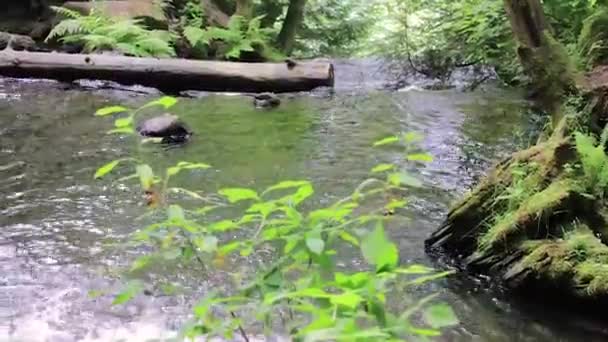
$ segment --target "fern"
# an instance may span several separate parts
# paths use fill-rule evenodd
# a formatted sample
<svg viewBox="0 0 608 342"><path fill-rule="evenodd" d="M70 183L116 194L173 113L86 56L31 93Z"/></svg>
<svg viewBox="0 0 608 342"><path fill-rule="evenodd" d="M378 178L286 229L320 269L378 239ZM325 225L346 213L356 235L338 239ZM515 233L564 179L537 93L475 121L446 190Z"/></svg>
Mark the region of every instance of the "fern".
<svg viewBox="0 0 608 342"><path fill-rule="evenodd" d="M58 6L51 6L49 7L59 15L67 18L76 19L81 18L82 16L79 12L64 7Z"/></svg>
<svg viewBox="0 0 608 342"><path fill-rule="evenodd" d="M82 45L85 52L95 52L107 50L116 50L128 55L137 56L171 57L176 55L172 43L175 38L167 31L155 30L151 31L144 28L140 20L110 18L95 10L91 11L90 15L84 16L74 11L60 7L52 7L56 12L69 18L62 21L52 29L46 40L57 39L63 43L78 44Z"/></svg>
<svg viewBox="0 0 608 342"><path fill-rule="evenodd" d="M261 20L263 16L256 17L248 21L243 16L232 16L226 28L214 27L203 29L196 27L186 27L184 30L184 35L192 47L199 44L208 45L213 41L220 41L224 43L226 47L223 56L228 59L236 59L240 58L242 52L248 52L257 51L262 53L270 48L268 43L271 39L272 30L265 29L261 28Z"/></svg>
<svg viewBox="0 0 608 342"><path fill-rule="evenodd" d="M608 136L608 130L605 129L599 143L594 137L578 132L575 133L575 143L577 152L579 156L584 174L585 184L588 190L594 194L603 197L608 183L608 157L604 150L605 143Z"/></svg>

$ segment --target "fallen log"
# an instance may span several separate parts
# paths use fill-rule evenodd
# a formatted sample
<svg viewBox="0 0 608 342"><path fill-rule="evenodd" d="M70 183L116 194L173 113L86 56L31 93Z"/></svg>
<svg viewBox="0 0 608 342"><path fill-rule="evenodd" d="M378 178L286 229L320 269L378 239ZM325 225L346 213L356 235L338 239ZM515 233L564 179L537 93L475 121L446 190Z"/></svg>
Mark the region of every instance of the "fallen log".
<svg viewBox="0 0 608 342"><path fill-rule="evenodd" d="M107 80L129 85L136 84L156 88L168 94L188 90L249 92L285 92L306 91L323 86L332 87L335 81L332 63L310 62L298 62L293 65L285 63L249 63L187 60L179 59L138 58L121 56L28 52L6 50L0 52L0 76L23 78L43 78L69 82L80 79L90 79Z"/></svg>

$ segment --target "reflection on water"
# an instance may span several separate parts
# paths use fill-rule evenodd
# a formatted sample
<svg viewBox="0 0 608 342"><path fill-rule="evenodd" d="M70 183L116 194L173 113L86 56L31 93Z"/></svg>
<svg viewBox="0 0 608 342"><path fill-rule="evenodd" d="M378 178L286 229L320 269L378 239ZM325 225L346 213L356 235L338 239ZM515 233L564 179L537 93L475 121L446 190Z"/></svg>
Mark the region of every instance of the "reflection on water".
<svg viewBox="0 0 608 342"><path fill-rule="evenodd" d="M396 132L417 131L425 135L424 147L436 157L434 162L417 171L427 187L413 195L408 224L391 230L400 247L402 260L433 264L423 251L423 241L441 221L450 203L471 187L492 161L515 149L514 135L529 124L524 104L517 95L500 90L472 93L452 91L420 92L347 91L350 87L340 88L331 97L328 93L283 95L283 106L271 111L256 110L247 96L208 95L195 99L182 99L174 110L196 132L193 141L182 148L168 150L148 145L133 151L132 138L105 135L111 120L92 118L95 108L118 102L137 105L149 99L141 94L64 90L54 83L1 80L0 85L0 300L0 340L31 341L113 340L122 338L131 341L168 336L179 326L193 301L211 288L222 286L220 275L198 279L195 271L181 270L179 276L187 284L197 284L178 296L142 296L125 306L111 307L111 296L89 297L89 291L96 289L116 290L121 286L115 269L131 260L138 252L118 244L137 228L136 218L145 211L136 185L93 181L92 176L96 167L110 160L133 153L155 166L166 166L182 160L207 162L213 166L212 170L182 174L176 181L193 189L212 191L221 187L246 186L260 189L279 180L305 178L315 182L317 193L313 201L325 203L345 195L366 176L370 168L382 160L399 161L400 155L394 151L372 152L370 145L377 139ZM455 307L464 323L445 340L511 341L516 331L519 340L554 341L560 336L591 339L575 327L550 325L540 317L520 310L467 282L441 281L419 291L440 291Z"/></svg>

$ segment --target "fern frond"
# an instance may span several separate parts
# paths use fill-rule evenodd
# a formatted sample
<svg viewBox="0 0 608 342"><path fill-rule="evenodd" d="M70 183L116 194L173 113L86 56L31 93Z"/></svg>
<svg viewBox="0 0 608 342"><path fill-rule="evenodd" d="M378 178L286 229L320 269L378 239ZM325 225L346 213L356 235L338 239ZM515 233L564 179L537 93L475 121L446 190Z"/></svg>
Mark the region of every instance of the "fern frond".
<svg viewBox="0 0 608 342"><path fill-rule="evenodd" d="M215 40L221 40L228 43L233 42L238 42L243 39L243 35L241 31L236 31L229 29L225 29L217 27L212 27L207 29L208 34L210 39Z"/></svg>
<svg viewBox="0 0 608 342"><path fill-rule="evenodd" d="M59 15L62 16L73 19L77 19L82 17L82 16L79 12L60 6L50 6L51 9Z"/></svg>
<svg viewBox="0 0 608 342"><path fill-rule="evenodd" d="M85 51L90 52L108 50L112 50L116 47L117 41L111 37L109 37L104 35L91 34L85 35L81 38L86 42L84 48Z"/></svg>
<svg viewBox="0 0 608 342"><path fill-rule="evenodd" d="M242 28L246 22L246 19L242 16L237 15L233 15L230 19L228 23L227 28L229 31L235 32L239 32L243 29Z"/></svg>
<svg viewBox="0 0 608 342"><path fill-rule="evenodd" d="M146 38L142 39L135 42L135 46L137 46L141 52L145 52L148 56L165 57L171 57L175 56L175 50L168 42L157 38L151 37Z"/></svg>
<svg viewBox="0 0 608 342"><path fill-rule="evenodd" d="M77 19L68 19L62 21L51 30L45 41L48 41L52 39L68 35L72 35L84 32L85 31L82 25L81 20Z"/></svg>
<svg viewBox="0 0 608 342"><path fill-rule="evenodd" d="M190 26L185 28L183 32L184 36L190 45L194 47L199 44L208 45L211 39L209 32L200 28Z"/></svg>

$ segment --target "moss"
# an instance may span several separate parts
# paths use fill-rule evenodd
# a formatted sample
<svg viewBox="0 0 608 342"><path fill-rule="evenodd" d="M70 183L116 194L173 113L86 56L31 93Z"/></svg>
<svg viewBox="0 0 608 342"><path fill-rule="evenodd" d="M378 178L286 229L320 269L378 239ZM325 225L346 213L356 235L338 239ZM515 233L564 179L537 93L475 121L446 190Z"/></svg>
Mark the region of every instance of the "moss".
<svg viewBox="0 0 608 342"><path fill-rule="evenodd" d="M579 296L586 297L591 296L608 295L608 247L601 242L585 224L576 224L564 228L567 232L563 239L551 240L540 240L523 243L522 248L528 254L513 268L520 272L524 270L530 270L538 277L559 281L567 280L573 283L573 287Z"/></svg>
<svg viewBox="0 0 608 342"><path fill-rule="evenodd" d="M482 235L479 241L479 249L484 250L506 242L507 238L519 232L524 228L537 221L543 216L551 215L555 209L559 207L570 195L572 190L572 183L568 180L562 180L551 183L545 190L536 193L523 200L516 210L507 212L498 217L490 227L486 233ZM533 194L536 190L532 187L526 191Z"/></svg>
<svg viewBox="0 0 608 342"><path fill-rule="evenodd" d="M590 16L583 22L583 26L578 39L578 45L577 47L581 56L589 66L600 64L606 62L608 59L608 47L606 44L608 37L605 29L608 24L608 9L602 8Z"/></svg>

